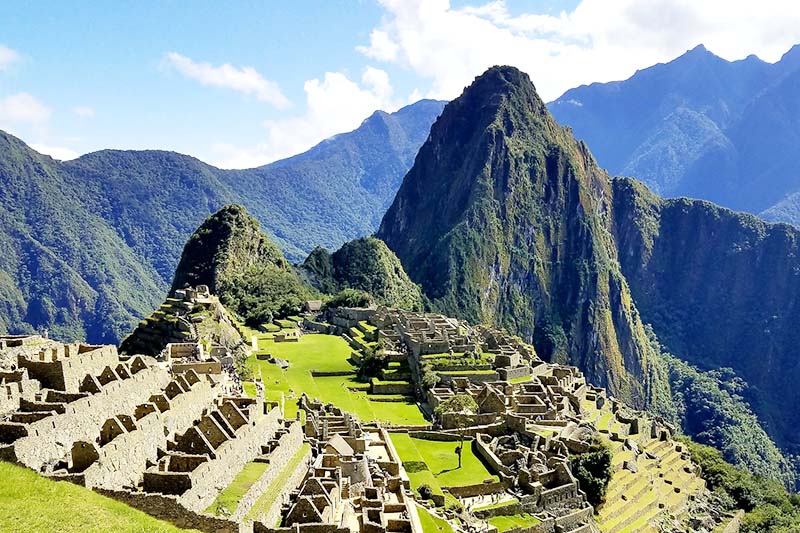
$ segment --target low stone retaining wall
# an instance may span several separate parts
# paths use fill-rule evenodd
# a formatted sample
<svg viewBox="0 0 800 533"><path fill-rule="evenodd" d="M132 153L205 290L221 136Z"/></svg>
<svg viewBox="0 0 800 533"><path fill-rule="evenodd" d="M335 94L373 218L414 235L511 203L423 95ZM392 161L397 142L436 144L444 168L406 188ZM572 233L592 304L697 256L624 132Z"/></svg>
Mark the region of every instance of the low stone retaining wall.
<svg viewBox="0 0 800 533"><path fill-rule="evenodd" d="M456 487L442 487L443 489L448 491L455 496L461 498L472 497L484 495L501 493L506 491L509 487L508 483L501 481L495 481L497 482L485 483Z"/></svg>
<svg viewBox="0 0 800 533"><path fill-rule="evenodd" d="M335 328L331 325L306 319L302 323L303 328L309 331L322 334L332 334Z"/></svg>
<svg viewBox="0 0 800 533"><path fill-rule="evenodd" d="M381 382L375 379L371 380L372 388L371 392L374 394L399 394L403 395L412 393L413 389L411 384L407 382Z"/></svg>
<svg viewBox="0 0 800 533"><path fill-rule="evenodd" d="M348 376L355 376L357 372L351 371L324 371L310 370L312 377L327 377Z"/></svg>
<svg viewBox="0 0 800 533"><path fill-rule="evenodd" d="M521 504L517 501L511 501L506 505L500 505L488 508L489 509L482 509L474 510L473 514L477 517L483 520L497 516L506 516L520 514L524 512Z"/></svg>
<svg viewBox="0 0 800 533"><path fill-rule="evenodd" d="M179 504L176 497L156 494L111 490L97 488L93 490L100 494L114 499L148 514L154 517L168 522L180 528L199 530L208 533L244 533L248 529L235 522L191 511Z"/></svg>
<svg viewBox="0 0 800 533"><path fill-rule="evenodd" d="M419 439L436 441L455 442L459 441L461 437L456 434L433 431L409 431L408 433L410 437ZM471 442L472 438L467 436L465 438L465 442Z"/></svg>

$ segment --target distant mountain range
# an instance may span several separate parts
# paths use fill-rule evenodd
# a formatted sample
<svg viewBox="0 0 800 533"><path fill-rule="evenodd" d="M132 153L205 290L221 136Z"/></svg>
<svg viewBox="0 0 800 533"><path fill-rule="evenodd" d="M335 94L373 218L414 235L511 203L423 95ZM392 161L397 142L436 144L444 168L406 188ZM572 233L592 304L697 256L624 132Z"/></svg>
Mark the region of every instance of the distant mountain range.
<svg viewBox="0 0 800 533"><path fill-rule="evenodd" d="M48 329L51 335L66 340L85 338L92 342L117 342L158 305L169 285L186 239L207 216L226 204L240 203L255 215L291 261L301 261L318 244L334 250L345 241L373 233L444 103L425 99L391 114L377 111L356 130L336 136L295 157L251 170L220 170L191 157L171 152L104 150L62 163L35 152L21 141L0 131L0 331L18 332Z"/></svg>
<svg viewBox="0 0 800 533"><path fill-rule="evenodd" d="M704 199L732 209L758 214L767 220L800 223L800 128L800 48L799 44L786 53L778 63L769 64L754 56L730 63L699 46L670 62L641 70L626 81L593 84L572 89L550 104L549 109L561 125L571 126L577 138L587 141L600 164L612 174L636 177L662 196L671 197L685 196Z"/></svg>

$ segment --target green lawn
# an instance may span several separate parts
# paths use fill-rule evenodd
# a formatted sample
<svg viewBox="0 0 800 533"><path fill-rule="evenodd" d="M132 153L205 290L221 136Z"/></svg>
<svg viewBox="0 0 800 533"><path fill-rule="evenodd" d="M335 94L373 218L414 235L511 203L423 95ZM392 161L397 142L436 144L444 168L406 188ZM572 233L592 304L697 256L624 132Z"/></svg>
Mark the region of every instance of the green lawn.
<svg viewBox="0 0 800 533"><path fill-rule="evenodd" d="M488 519L487 522L496 527L500 533L516 528L521 528L530 527L539 524L541 521L534 516L523 512L522 514L506 516L496 516Z"/></svg>
<svg viewBox="0 0 800 533"><path fill-rule="evenodd" d="M289 361L290 367L285 371L267 361L259 361L252 355L247 364L253 369L254 377L262 376L265 384L267 399L279 401L282 391L286 397L285 409L287 418L293 418L297 411L296 400L289 400L290 391L298 398L304 392L311 398L315 397L355 414L363 421L390 421L395 424L421 425L427 423L417 406L412 402L372 402L365 391L349 391L348 386L358 388L364 385L355 381L355 367L348 361L352 350L344 339L337 336L318 334L306 334L296 343L277 343L268 339L259 339L260 351ZM331 372L346 371L354 372L352 376L311 377L310 370Z"/></svg>
<svg viewBox="0 0 800 533"><path fill-rule="evenodd" d="M405 466L408 461L412 463L412 470L419 470L413 474L408 472L415 489L422 483L430 483L430 477L435 477L436 482L440 487L462 486L478 484L488 479L499 480L498 476L491 474L486 467L474 453L469 445L465 443L462 460L462 467L458 469L458 458L454 452L457 442L446 442L418 439L410 437L405 433L392 433L391 438ZM427 470L415 467L419 461L427 465Z"/></svg>
<svg viewBox="0 0 800 533"><path fill-rule="evenodd" d="M71 533L141 532L174 533L185 531L114 500L68 482L55 482L42 477L30 470L7 463L0 462L0 532L48 532Z"/></svg>
<svg viewBox="0 0 800 533"><path fill-rule="evenodd" d="M228 486L220 493L215 501L206 511L207 513L220 515L234 513L241 499L255 482L259 479L266 469L268 465L267 463L251 462L245 466Z"/></svg>
<svg viewBox="0 0 800 533"><path fill-rule="evenodd" d="M419 517L423 532L427 533L430 532L436 532L453 533L453 530L449 523L437 516L433 515L427 510L421 506L417 506Z"/></svg>
<svg viewBox="0 0 800 533"><path fill-rule="evenodd" d="M310 449L310 445L304 442L301 447L295 454L252 507L246 518L253 520L257 520L260 515L267 512L274 503L290 476L299 465L307 451Z"/></svg>

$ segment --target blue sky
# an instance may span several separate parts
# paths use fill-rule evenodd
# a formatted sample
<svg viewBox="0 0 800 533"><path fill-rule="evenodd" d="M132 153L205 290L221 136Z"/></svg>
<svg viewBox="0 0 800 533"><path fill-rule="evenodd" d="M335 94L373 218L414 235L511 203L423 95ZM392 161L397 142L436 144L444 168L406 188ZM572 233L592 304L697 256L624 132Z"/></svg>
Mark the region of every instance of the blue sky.
<svg viewBox="0 0 800 533"><path fill-rule="evenodd" d="M721 56L732 60L753 53L773 62L800 38L800 2L767 0L754 7L736 0L696 2L657 0L609 0L537 1L355 0L351 1L176 2L64 1L10 2L0 3L0 129L10 131L41 151L65 158L103 148L155 148L176 150L224 167L254 166L300 152L332 134L353 129L377 107L391 111L422 97L450 99L491 64L510 63L528 71L543 97L550 100L576 84L627 78L637 69L672 58L701 42Z"/></svg>

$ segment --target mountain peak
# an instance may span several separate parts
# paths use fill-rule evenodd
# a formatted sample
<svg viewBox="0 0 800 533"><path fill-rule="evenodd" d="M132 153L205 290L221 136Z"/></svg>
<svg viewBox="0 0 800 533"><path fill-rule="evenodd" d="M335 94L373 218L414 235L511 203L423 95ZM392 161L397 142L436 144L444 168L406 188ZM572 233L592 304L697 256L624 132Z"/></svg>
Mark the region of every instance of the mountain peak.
<svg viewBox="0 0 800 533"><path fill-rule="evenodd" d="M188 240L185 246L173 280L173 290L180 288L187 284L193 286L202 284L209 286L212 292L217 293L220 289L220 283L252 266L262 264L273 264L279 268L289 270L290 265L276 245L270 241L262 231L258 221L248 214L244 206L231 204L224 206L206 219Z"/></svg>
<svg viewBox="0 0 800 533"><path fill-rule="evenodd" d="M787 66L792 69L800 67L800 44L795 45L782 56L779 62L782 66L783 65Z"/></svg>

